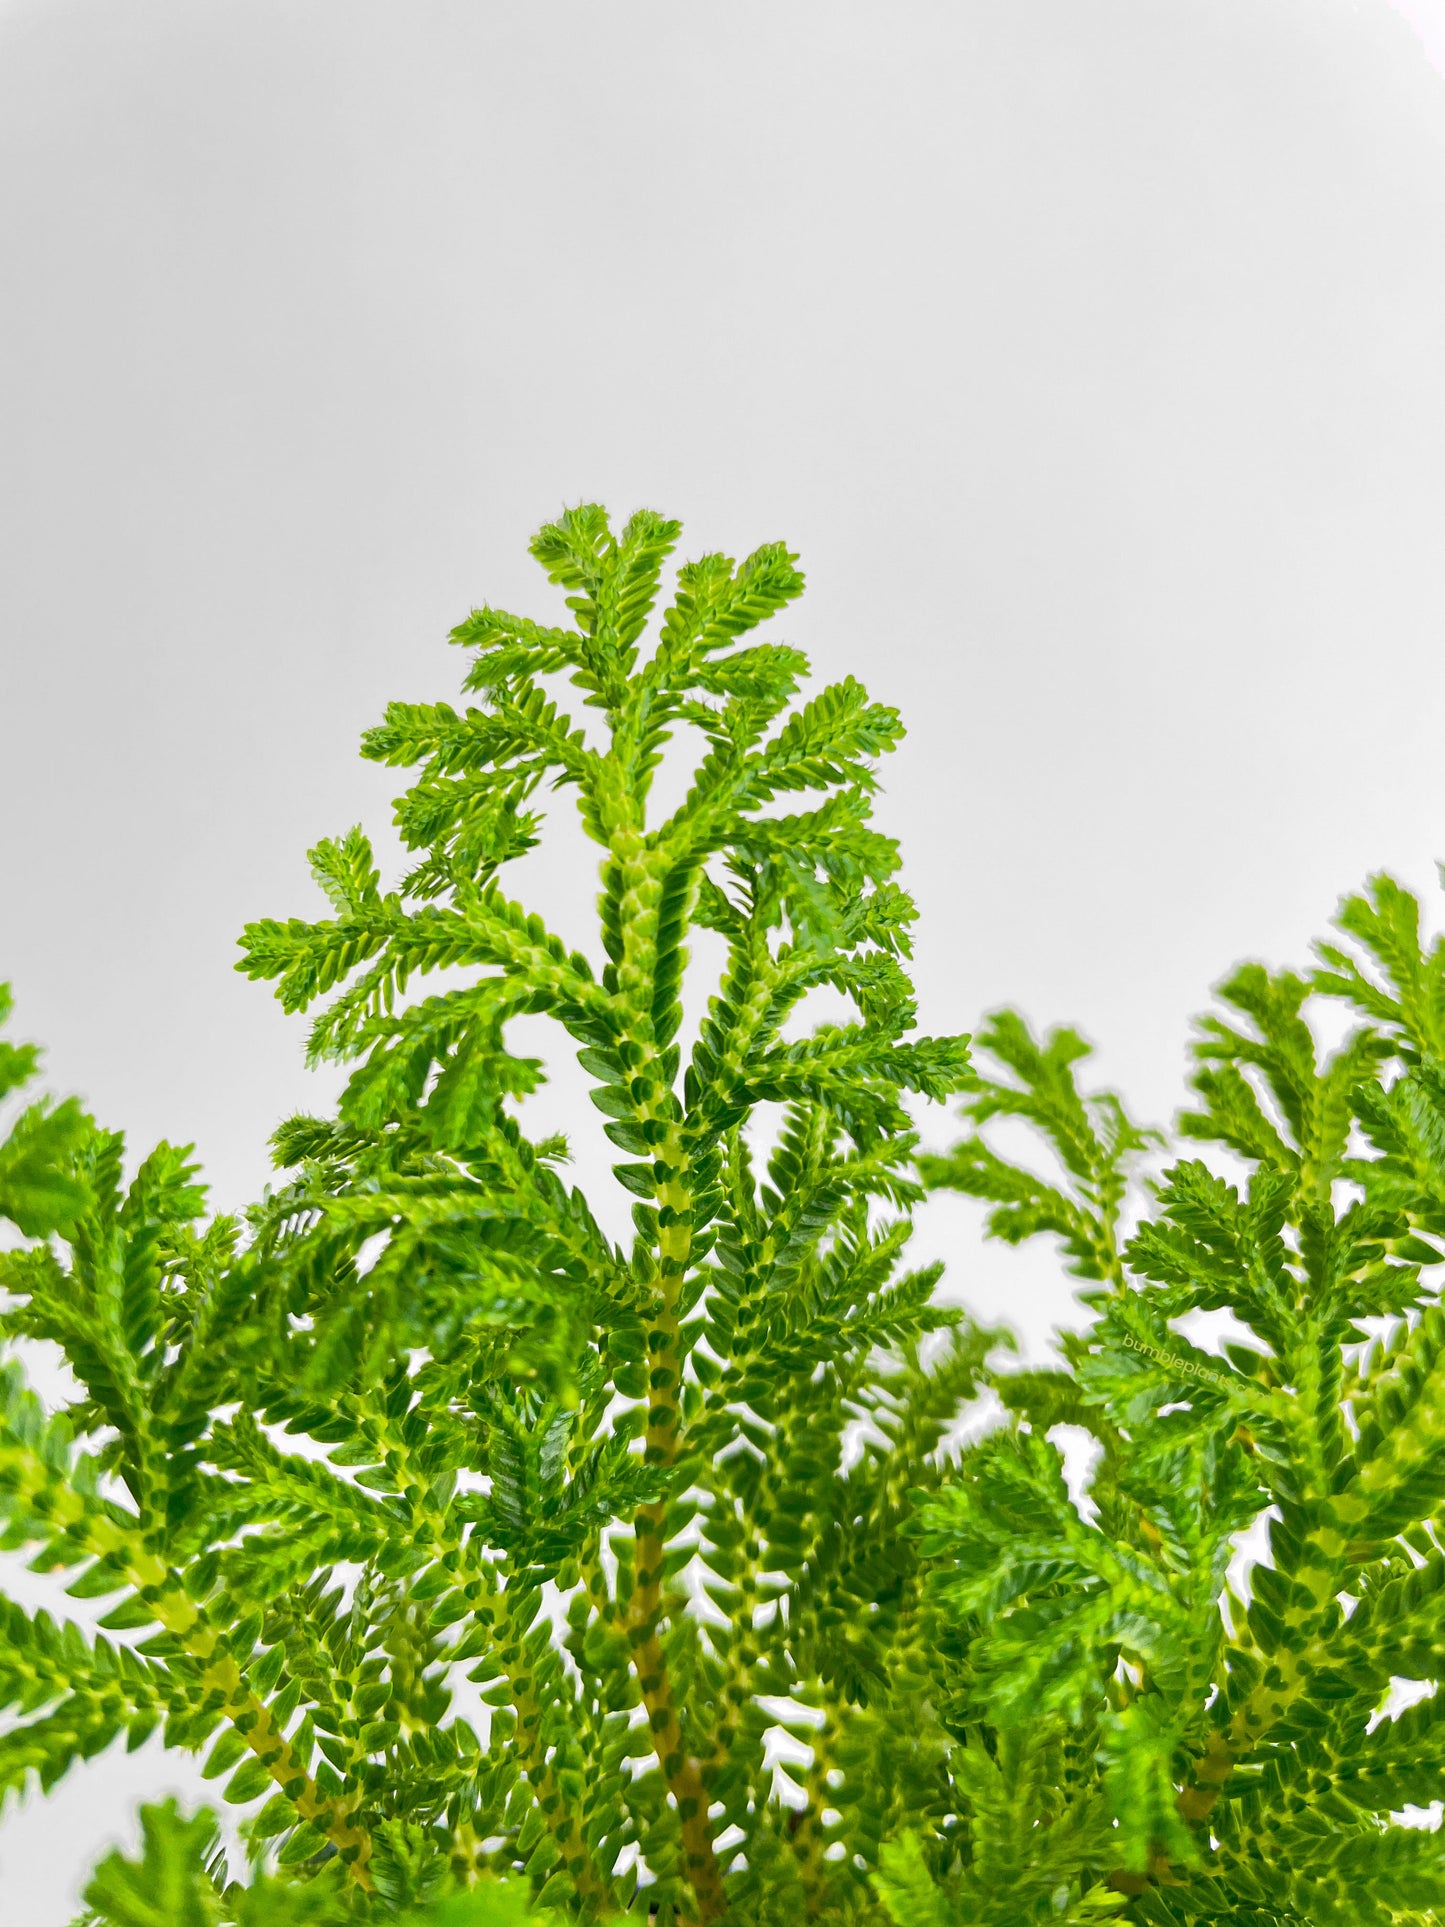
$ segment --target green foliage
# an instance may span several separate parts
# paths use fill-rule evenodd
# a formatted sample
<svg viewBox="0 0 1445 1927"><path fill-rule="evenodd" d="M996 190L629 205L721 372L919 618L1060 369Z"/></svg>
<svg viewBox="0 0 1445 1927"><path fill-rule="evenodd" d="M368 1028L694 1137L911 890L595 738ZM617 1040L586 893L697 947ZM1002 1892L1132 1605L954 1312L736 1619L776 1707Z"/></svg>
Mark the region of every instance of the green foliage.
<svg viewBox="0 0 1445 1927"><path fill-rule="evenodd" d="M225 1909L212 1872L219 1857L219 1839L214 1816L204 1811L189 1821L182 1818L173 1800L162 1805L142 1809L142 1857L138 1864L113 1851L97 1868L85 1891L87 1926L104 1927L215 1927L224 1918L236 1919L233 1911Z"/></svg>
<svg viewBox="0 0 1445 1927"><path fill-rule="evenodd" d="M4 1336L59 1344L82 1390L63 1413L45 1414L11 1367L0 1411L2 1544L109 1604L98 1639L10 1607L0 1788L46 1784L122 1732L202 1753L263 1877L234 1902L213 1868L207 1823L151 1813L142 1863L106 1862L88 1899L98 1921L315 1922L338 1917L470 1920L461 1899L514 1878L537 1903L591 1919L634 1908L666 1921L879 1915L868 1875L901 1828L955 1811L909 1494L941 1482L940 1446L976 1385L989 1338L933 1301L937 1268L903 1268L917 1184L906 1093L941 1099L965 1086L965 1040L916 1036L908 963L913 905L896 880L898 849L870 823L876 759L901 737L899 718L849 679L799 701L803 655L752 633L803 588L782 546L685 564L650 653L641 644L678 527L644 512L614 536L601 509L579 508L541 532L532 548L572 616L560 627L483 608L457 629L477 705L396 703L363 745L370 759L415 772L395 811L411 867L389 891L360 829L311 852L330 915L251 924L242 968L312 1019L311 1054L353 1066L335 1116L292 1118L274 1140L284 1180L242 1220L210 1218L186 1152L162 1144L126 1179L123 1143L61 1106L17 1138L5 1206L32 1243L0 1260ZM523 1013L550 1015L589 1075L636 1233L620 1247L558 1170L566 1146L529 1140L514 1109L542 1072L506 1047L507 1020ZM545 789L569 789L601 857L595 961L504 892L500 872L540 838ZM652 776L679 731L698 748L690 789L670 816L648 812ZM684 1002L689 934L701 925L725 955L712 996ZM779 1796L768 1736L782 1726L811 1748L790 1809ZM811 991L842 993L855 1014L808 1027ZM777 1143L764 1158L754 1119L773 1105Z"/></svg>
<svg viewBox="0 0 1445 1927"><path fill-rule="evenodd" d="M261 1877L247 1884L230 1881L215 1815L204 1809L187 1821L172 1801L141 1809L142 1855L136 1862L115 1851L98 1866L85 1891L86 1913L75 1927L342 1927L355 1916L351 1898L338 1880L322 1875L303 1884ZM397 1927L542 1927L561 1918L533 1906L526 1884L500 1879L397 1916Z"/></svg>
<svg viewBox="0 0 1445 1927"><path fill-rule="evenodd" d="M1339 927L1352 944L1326 944L1313 977L1243 966L1221 986L1222 1011L1201 1021L1183 1140L1215 1147L1223 1162L1181 1156L1154 1186L1149 1214L1129 1235L1123 1217L1131 1169L1147 1144L1113 1099L1083 1096L1073 1078L1085 1048L1067 1031L1038 1042L1012 1013L992 1019L979 1040L999 1066L964 1104L972 1134L925 1174L991 1202L990 1230L1012 1241L1043 1231L1058 1238L1094 1321L1062 1341L1065 1369L999 1377L1013 1420L965 1454L956 1477L923 1498L920 1519L930 1592L962 1656L946 1724L997 1771L1055 1748L1042 1793L1024 1779L948 1833L927 1831L886 1854L878 1888L897 1924L1089 1918L1089 1906L1151 1923L1241 1923L1241 1927L1434 1922L1445 1885L1445 1834L1400 1823L1401 1810L1445 1800L1445 1703L1433 1692L1445 1646L1445 1325L1438 1287L1445 1192L1445 945L1422 946L1416 900L1383 877L1343 906ZM982 1128L997 1115L1028 1119L1054 1154L1061 1175L1049 1180L999 1154ZM1321 1052L1310 1017L1317 997L1343 1000L1364 1020L1334 1051ZM1085 1429L1092 1461L1070 1489L1057 1426ZM1392 1713L1401 1681L1428 1697ZM1014 1829L1010 1876L997 1857Z"/></svg>
<svg viewBox="0 0 1445 1927"><path fill-rule="evenodd" d="M233 1878L214 1815L145 1809L139 1859L111 1854L86 1889L86 1927L519 1927L534 1919L1007 1927L1128 1921L1178 1927L1434 1927L1445 1891L1445 1833L1401 1823L1445 1794L1445 1320L1445 939L1425 945L1416 900L1387 877L1348 900L1312 974L1238 968L1197 1031L1190 1103L1170 1145L1079 1081L1083 1039L995 1013L978 1040L918 1037L908 967L913 909L870 804L900 721L851 679L803 698L804 657L753 633L803 587L782 547L687 564L644 649L677 525L579 508L532 545L571 618L556 626L483 608L457 629L474 706L393 704L364 754L413 773L394 815L409 863L391 889L359 828L310 852L330 915L251 924L241 968L311 1020L310 1055L350 1066L334 1115L290 1118L275 1135L278 1185L240 1219L210 1217L188 1151L161 1144L137 1165L71 1101L18 1110L0 1149L0 1338L58 1344L80 1389L63 1411L43 1410L13 1360L0 1369L0 1546L106 1607L97 1633L0 1599L0 1800L152 1732L197 1755L238 1822L247 1865ZM935 1302L938 1267L906 1268L912 1213L930 1186L978 1197L997 1238L1053 1237L1090 1317L1049 1369L988 1367L992 1336ZM509 1019L547 1015L587 1073L633 1228L621 1244L565 1172L567 1145L523 1130L543 1066L509 1048ZM562 937L502 889L502 869L544 837L547 791L568 790L601 860L596 930ZM960 1095L967 1133L947 1156L921 1154L905 1099ZM695 750L690 786L670 814L650 810L651 782L672 739ZM988 1383L1006 1418L967 1448L951 1441L967 1400ZM1319 1045L1318 1000L1345 1004L1356 1027L1332 1050ZM0 1097L31 1079L34 1049L0 1045ZM722 965L706 997L687 959L697 929ZM1048 1154L1034 1170L1006 1150L1022 1125ZM810 1024L814 990L850 1015ZM778 1735L801 1753L779 1779Z"/></svg>
<svg viewBox="0 0 1445 1927"><path fill-rule="evenodd" d="M1117 1284L1123 1276L1116 1238L1120 1211L1139 1156L1160 1141L1158 1133L1133 1125L1114 1093L1081 1094L1072 1069L1091 1049L1074 1030L1056 1029L1039 1043L1017 1012L993 1012L978 1036L978 1046L1008 1075L998 1078L976 1077L961 1110L975 1129L945 1157L924 1155L918 1165L929 1187L955 1189L993 1204L985 1223L988 1233L1015 1245L1044 1231L1058 1236L1074 1276ZM997 1117L1018 1119L1033 1129L1048 1146L1060 1168L1061 1182L1052 1182L996 1153L979 1128Z"/></svg>
<svg viewBox="0 0 1445 1927"><path fill-rule="evenodd" d="M0 1221L10 1221L25 1237L36 1238L67 1229L86 1206L87 1195L73 1168L73 1158L86 1138L89 1122L74 1098L57 1105L43 1099L30 1104L13 1119L0 1147ZM39 1053L34 1045L15 1045L0 1036L0 1101L29 1082L38 1070ZM0 1027L7 1020L13 1005L9 986L0 982Z"/></svg>

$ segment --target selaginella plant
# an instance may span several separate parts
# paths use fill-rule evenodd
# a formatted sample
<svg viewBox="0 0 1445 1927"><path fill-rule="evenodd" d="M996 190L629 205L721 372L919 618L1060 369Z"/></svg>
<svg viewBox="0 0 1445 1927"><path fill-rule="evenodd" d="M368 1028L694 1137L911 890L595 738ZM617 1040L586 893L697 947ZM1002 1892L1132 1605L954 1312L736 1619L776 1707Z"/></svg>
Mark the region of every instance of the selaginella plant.
<svg viewBox="0 0 1445 1927"><path fill-rule="evenodd" d="M939 1712L960 1743L952 1764L968 1817L959 1832L925 1829L884 1849L883 1887L898 1927L982 1927L1103 1918L1252 1927L1428 1927L1445 1917L1445 1837L1408 1812L1445 1801L1445 1697L1433 1692L1445 1659L1445 1311L1438 1294L1445 1222L1445 941L1422 946L1418 902L1386 877L1343 905L1341 932L1308 978L1246 965L1221 986L1222 1011L1203 1020L1194 1050L1196 1107L1179 1119L1179 1137L1215 1147L1214 1160L1180 1155L1155 1186L1150 1214L1128 1237L1121 1221L1127 1187L1152 1147L1113 1097L1081 1095L1074 1069L1087 1047L1068 1030L1037 1039L1013 1012L992 1019L977 1041L992 1062L965 1104L972 1130L950 1156L924 1160L926 1180L990 1201L989 1230L1012 1243L1045 1233L1059 1239L1093 1322L1062 1338L1062 1368L999 1375L998 1388L1012 1414L921 1507L931 1590L958 1654L952 1694ZM1002 1154L988 1127L999 1116L1026 1122L1051 1149L1057 1173L1049 1180ZM1363 1021L1336 1049L1322 1052L1312 1018L1320 999L1342 1001ZM1086 1476L1067 1477L1068 1440L1091 1448Z"/></svg>
<svg viewBox="0 0 1445 1927"><path fill-rule="evenodd" d="M779 545L684 565L650 653L640 646L678 526L638 513L619 534L590 506L567 513L532 545L572 618L560 627L483 608L458 628L475 707L398 703L364 741L368 758L418 772L395 809L412 868L387 892L359 829L310 853L331 916L249 926L243 967L297 1012L318 1004L311 1055L355 1065L333 1116L292 1118L274 1140L284 1183L243 1219L210 1218L187 1154L162 1144L126 1182L121 1139L60 1110L23 1127L73 1136L57 1201L2 1203L32 1242L3 1259L4 1334L58 1343L81 1390L75 1404L48 1414L8 1366L0 1431L2 1541L85 1598L114 1598L97 1637L6 1605L0 1700L18 1716L0 1738L0 1789L45 1785L122 1734L198 1751L267 1869L265 1890L231 1884L205 1827L153 1812L148 1853L199 1920L315 1921L391 1915L503 1875L587 1921L633 1907L664 1922L876 1916L870 1877L885 1839L953 1811L908 1496L940 1482L939 1444L974 1389L988 1340L934 1300L937 1268L901 1268L918 1186L904 1092L938 1100L964 1087L965 1040L918 1037L906 962L914 906L896 880L897 846L870 825L875 760L899 740L900 720L849 678L800 703L805 657L750 633L801 592L795 558ZM566 1146L526 1137L514 1109L541 1074L503 1036L519 1014L547 1014L588 1073L636 1233L618 1246L558 1170ZM596 962L504 894L501 870L538 841L544 786L570 790L601 859ZM98 1921L161 1920L145 1866L117 1861L90 1897ZM689 789L670 814L649 810L653 773L677 733L699 746ZM726 957L711 1001L684 1004L686 944L701 926ZM782 1728L812 1749L781 1799L773 1750ZM849 999L853 1015L809 1026L798 1007L818 988ZM569 683L593 719L585 728L558 708ZM777 1125L762 1169L758 1107Z"/></svg>

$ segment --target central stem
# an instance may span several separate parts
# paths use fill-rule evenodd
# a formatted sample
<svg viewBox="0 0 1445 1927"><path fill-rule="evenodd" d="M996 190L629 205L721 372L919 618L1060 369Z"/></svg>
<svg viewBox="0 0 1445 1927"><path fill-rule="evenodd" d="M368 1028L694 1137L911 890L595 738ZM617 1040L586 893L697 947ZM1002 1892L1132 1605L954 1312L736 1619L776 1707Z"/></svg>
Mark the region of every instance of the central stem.
<svg viewBox="0 0 1445 1927"><path fill-rule="evenodd" d="M636 1582L628 1618L628 1638L658 1760L679 1817L685 1874L696 1898L699 1920L706 1925L726 1913L726 1896L711 1836L708 1795L700 1762L687 1748L659 1630L664 1608L666 1501L641 1507L635 1520ZM645 1444L646 1463L667 1469L677 1462L680 1443L680 1398L683 1361L678 1306L691 1249L691 1197L686 1178L686 1155L676 1128L670 1128L656 1149L660 1301L648 1329L648 1419Z"/></svg>
<svg viewBox="0 0 1445 1927"><path fill-rule="evenodd" d="M618 887L617 926L622 940L615 993L629 1015L633 1118L652 1150L658 1287L647 1328L648 1404L645 1463L665 1471L677 1463L681 1441L680 1402L684 1356L679 1313L693 1242L690 1160L681 1129L681 1118L657 1029L660 925L668 862L645 847L641 831L640 796L628 796L609 842ZM708 1794L700 1761L688 1750L659 1629L664 1615L667 1501L640 1506L635 1518L635 1584L624 1627L648 1719L654 1751L678 1816L685 1874L703 1927L725 1915L727 1902L711 1835ZM685 918L685 906L674 904L672 913Z"/></svg>

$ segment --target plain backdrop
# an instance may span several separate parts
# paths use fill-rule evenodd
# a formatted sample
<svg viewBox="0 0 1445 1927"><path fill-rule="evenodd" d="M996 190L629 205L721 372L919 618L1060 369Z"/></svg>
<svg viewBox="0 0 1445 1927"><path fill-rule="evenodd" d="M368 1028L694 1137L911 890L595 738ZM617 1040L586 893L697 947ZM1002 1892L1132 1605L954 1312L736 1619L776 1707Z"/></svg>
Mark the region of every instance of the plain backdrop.
<svg viewBox="0 0 1445 1927"><path fill-rule="evenodd" d="M220 1206L240 1206L266 1180L269 1130L331 1089L301 1066L302 1026L231 968L244 920L320 912L303 852L358 819L386 846L391 777L356 760L355 739L388 699L453 697L462 663L444 636L476 601L545 612L556 601L524 550L530 532L568 502L651 505L684 519L686 553L784 539L801 552L811 588L781 627L827 678L854 673L909 722L881 806L923 910L917 969L926 1030L966 1029L1002 1000L1096 1038L1099 1075L1161 1121L1180 1103L1189 1020L1237 958L1303 963L1341 893L1384 866L1431 895L1445 842L1445 0L624 0L124 0L0 0L0 875L0 972L15 984L19 1031L48 1043L50 1076L143 1148L160 1136L196 1143ZM155 1748L105 1757L0 1824L0 1915L30 1927L65 1927L85 1868L109 1841L132 1838L135 1800L197 1779ZM983 1248L972 1208L942 1200L927 1211L918 1244L950 1260L949 1291L1041 1351L1072 1301L1050 1257ZM570 938L587 935L592 862L570 831L517 882ZM575 1131L584 1177L603 1161L565 1065L537 1116Z"/></svg>

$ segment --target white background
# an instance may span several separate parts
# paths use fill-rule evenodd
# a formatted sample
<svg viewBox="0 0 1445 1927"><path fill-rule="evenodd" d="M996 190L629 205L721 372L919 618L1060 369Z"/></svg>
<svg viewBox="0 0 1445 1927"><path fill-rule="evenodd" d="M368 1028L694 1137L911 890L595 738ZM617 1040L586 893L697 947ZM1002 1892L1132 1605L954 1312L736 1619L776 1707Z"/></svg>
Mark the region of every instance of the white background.
<svg viewBox="0 0 1445 1927"><path fill-rule="evenodd" d="M811 589L782 627L828 677L854 672L910 724L882 806L923 909L918 971L925 1029L966 1028L1004 999L1098 1038L1100 1073L1159 1120L1179 1103L1189 1018L1237 957L1302 963L1340 893L1383 865L1429 892L1445 841L1445 352L1445 5L1377 0L616 0L413 0L12 0L0 6L0 519L0 973L14 980L20 1031L48 1042L50 1078L145 1144L195 1140L223 1207L255 1194L273 1124L327 1094L300 1066L301 1025L232 971L236 931L251 916L319 913L303 851L359 818L383 836L394 779L355 760L355 739L389 697L450 698L462 666L443 636L474 602L549 608L525 538L566 502L648 503L685 520L685 553L782 538L801 551ZM64 1927L84 1868L147 1794L193 1784L187 1765L154 1751L105 1759L0 1824L3 1919ZM931 1205L919 1243L951 1259L950 1291L1041 1347L1070 1300L1049 1259L980 1248L970 1207ZM531 896L568 935L586 936L591 863L569 839L527 870ZM584 1171L599 1162L565 1081L540 1106L576 1129Z"/></svg>

